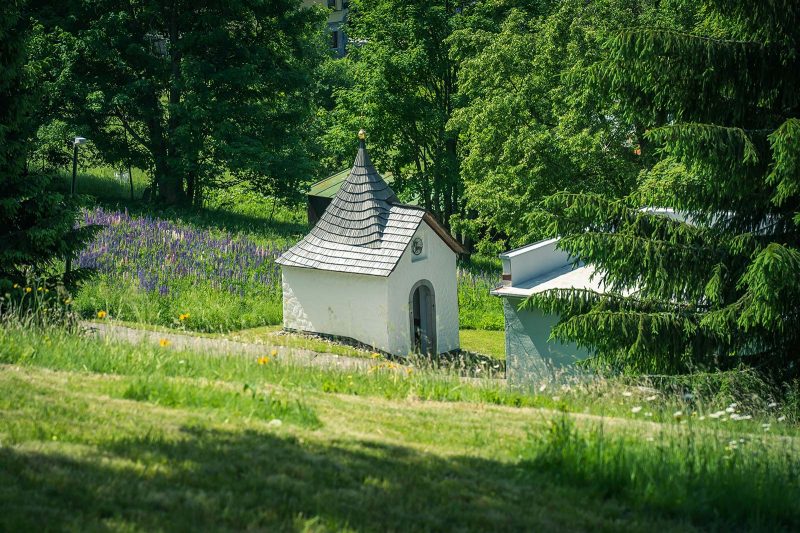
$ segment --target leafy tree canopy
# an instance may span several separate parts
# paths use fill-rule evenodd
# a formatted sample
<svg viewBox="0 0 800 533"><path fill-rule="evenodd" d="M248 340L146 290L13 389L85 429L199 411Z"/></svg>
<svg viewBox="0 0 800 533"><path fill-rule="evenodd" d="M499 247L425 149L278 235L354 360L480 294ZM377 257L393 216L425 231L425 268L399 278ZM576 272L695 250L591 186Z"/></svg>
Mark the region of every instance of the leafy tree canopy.
<svg viewBox="0 0 800 533"><path fill-rule="evenodd" d="M594 192L616 198L631 192L644 161L636 140L648 123L629 119L621 110L625 97L607 99L587 73L606 57L602 45L620 28L661 21L673 26L685 23L677 18L686 12L673 2L656 3L638 0L604 0L593 2L570 0L562 2L523 3L511 10L498 26L472 24L453 35L453 55L460 58L459 88L462 105L454 114L449 126L461 132L464 156L462 165L468 218L460 222L476 236L483 236L483 249L489 253L508 246L518 246L543 237L543 228L536 223L532 209L543 197L557 191Z"/></svg>
<svg viewBox="0 0 800 533"><path fill-rule="evenodd" d="M618 34L605 49L608 57L596 74L609 95L620 101L620 118L653 125L643 134L658 159L633 193L617 200L600 194L560 193L545 200L546 215L539 219L550 235L562 235L560 246L582 261L596 265L612 292L606 295L572 290L546 294L532 301L562 315L553 335L597 350L599 360L638 371L680 371L700 367L731 367L744 363L783 376L797 375L800 340L800 115L798 39L800 35L800 7L793 1L761 3L730 0L708 0L702 4L701 17L689 32L667 27L634 28ZM678 215L666 216L647 207L673 208Z"/></svg>
<svg viewBox="0 0 800 533"><path fill-rule="evenodd" d="M321 10L302 8L299 0L233 0L202 2L179 0L85 0L59 3L42 2L37 7L38 25L34 62L40 66L41 84L49 89L45 107L49 117L66 119L92 140L108 163L131 163L151 171L160 197L164 202L202 201L202 187L214 187L223 178L246 182L260 192L290 199L298 197L299 183L313 174L313 73L323 56Z"/></svg>
<svg viewBox="0 0 800 533"><path fill-rule="evenodd" d="M53 191L50 178L47 174L30 171L26 164L29 141L36 128L33 111L39 89L32 81L26 66L27 43L29 28L24 2L14 0L5 4L0 14L0 278L24 283L26 277L52 275L52 264L77 250L93 232L89 227L74 231L73 226L77 213L77 206L73 200Z"/></svg>
<svg viewBox="0 0 800 533"><path fill-rule="evenodd" d="M335 92L336 106L327 122L331 125L326 141L339 165L343 166L350 162L356 145L356 132L362 127L367 129L371 152L382 170L393 172L399 192L416 199L445 223L460 209L461 201L457 136L446 127L454 106L457 64L450 59L447 38L457 26L465 8L459 3L448 1L355 0L350 3L351 10L346 30L351 44L347 58L353 82Z"/></svg>

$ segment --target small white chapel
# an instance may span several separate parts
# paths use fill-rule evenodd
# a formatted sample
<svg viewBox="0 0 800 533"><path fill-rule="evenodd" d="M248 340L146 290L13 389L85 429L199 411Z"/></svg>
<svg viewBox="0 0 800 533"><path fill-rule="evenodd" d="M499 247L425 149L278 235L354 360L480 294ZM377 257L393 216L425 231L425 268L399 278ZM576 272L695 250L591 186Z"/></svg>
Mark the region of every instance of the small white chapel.
<svg viewBox="0 0 800 533"><path fill-rule="evenodd" d="M432 214L420 207L402 204L371 163L365 144L365 131L360 130L358 154L347 178L310 233L278 258L282 271L283 303L283 325L286 330L352 339L384 352L402 356L411 353L438 354L460 349L459 334L456 258L464 250Z"/></svg>

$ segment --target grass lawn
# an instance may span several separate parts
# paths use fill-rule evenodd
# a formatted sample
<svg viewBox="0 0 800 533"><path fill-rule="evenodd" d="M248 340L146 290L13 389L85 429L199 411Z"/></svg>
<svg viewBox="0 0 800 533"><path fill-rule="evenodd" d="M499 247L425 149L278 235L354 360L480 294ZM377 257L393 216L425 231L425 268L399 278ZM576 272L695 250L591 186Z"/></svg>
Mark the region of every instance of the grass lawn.
<svg viewBox="0 0 800 533"><path fill-rule="evenodd" d="M460 341L462 350L488 355L497 359L505 359L505 331L462 329L459 333Z"/></svg>
<svg viewBox="0 0 800 533"><path fill-rule="evenodd" d="M663 423L597 416L510 405L546 405L550 394L514 393L490 382L464 382L452 375L384 369L372 372L302 368L281 360L262 365L247 357L205 355L84 338L54 330L32 331L0 327L0 530L85 529L131 530L246 529L323 531L334 530L592 530L795 529L800 527L800 463L795 426L773 423L772 433L761 430L761 421L708 425L666 418ZM629 397L619 391L586 399L590 403L614 403Z"/></svg>

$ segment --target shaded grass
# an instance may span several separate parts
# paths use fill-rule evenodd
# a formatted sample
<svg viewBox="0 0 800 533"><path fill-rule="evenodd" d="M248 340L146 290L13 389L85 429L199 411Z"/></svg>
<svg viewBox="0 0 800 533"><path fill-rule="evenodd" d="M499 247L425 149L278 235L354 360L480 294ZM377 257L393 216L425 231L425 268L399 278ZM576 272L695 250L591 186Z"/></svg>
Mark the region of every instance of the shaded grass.
<svg viewBox="0 0 800 533"><path fill-rule="evenodd" d="M579 529L611 528L616 523L641 532L653 527L678 530L677 525L646 515L631 516L625 505L612 499L600 500L588 490L570 487L526 469L505 454L482 458L471 441L476 432L486 436L488 428L483 424L466 439L459 439L454 431L460 425L445 422L442 426L453 454L418 449L407 425L390 427L368 412L352 404L377 430L394 432L404 444L376 435L339 434L333 426L339 419L329 404L323 430L312 431L241 421L218 423L201 418L192 411L143 407L131 402L103 402L91 375L68 381L81 387L78 394L63 384L48 383L54 376L32 374L30 379L12 379L0 374L0 392L13 394L25 407L26 418L16 413L0 422L0 436L13 424L21 428L45 427L47 431L0 448L0 526L4 529L142 530L241 529L328 531L532 530L553 529L560 524ZM421 417L443 422L441 413L419 412L412 407L406 411L410 421ZM50 410L44 406L58 394L64 409ZM79 430L69 427L67 417L81 421Z"/></svg>
<svg viewBox="0 0 800 533"><path fill-rule="evenodd" d="M77 338L54 331L31 332L0 329L0 358L9 365L0 371L0 529L197 529L412 530L590 530L793 529L800 526L797 439L741 434L689 424L646 424L607 418L600 420L527 409L422 402L397 383L418 383L418 377L468 391L483 387L439 375L417 376L388 371L366 374L256 363L249 358L211 356ZM285 411L285 424L272 426L251 402L250 390L289 405L298 399L319 423ZM326 380L338 375L354 384L347 395L325 394Z"/></svg>
<svg viewBox="0 0 800 533"><path fill-rule="evenodd" d="M122 181L113 175L119 171L108 167L96 167L83 172L79 172L76 177L76 194L91 196L94 201L105 202L139 203L146 187L151 183L145 172L133 167L133 181L134 201L130 197L130 184L127 178ZM62 172L57 180L54 180L54 187L63 192L69 192L72 180L72 172Z"/></svg>

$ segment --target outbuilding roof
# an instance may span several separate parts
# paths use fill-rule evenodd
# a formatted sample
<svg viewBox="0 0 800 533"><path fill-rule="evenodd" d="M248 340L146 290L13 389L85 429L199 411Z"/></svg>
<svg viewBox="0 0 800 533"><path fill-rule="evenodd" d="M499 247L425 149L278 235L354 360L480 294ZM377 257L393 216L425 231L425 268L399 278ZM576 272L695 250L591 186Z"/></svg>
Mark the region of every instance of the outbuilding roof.
<svg viewBox="0 0 800 533"><path fill-rule="evenodd" d="M554 238L537 242L500 254L500 258L503 265L503 283L490 292L494 295L504 297L526 297L552 289L586 289L598 292L605 292L603 276L598 274L593 267L585 265L575 265L567 252L557 249L558 239Z"/></svg>
<svg viewBox="0 0 800 533"><path fill-rule="evenodd" d="M422 208L400 203L395 194L378 173L369 158L362 133L359 133L359 148L352 168L331 202L311 232L298 243L282 254L277 263L281 265L360 274L387 276L393 271L423 219L457 253L463 252L460 246L434 218Z"/></svg>

